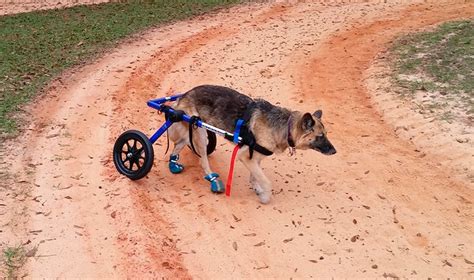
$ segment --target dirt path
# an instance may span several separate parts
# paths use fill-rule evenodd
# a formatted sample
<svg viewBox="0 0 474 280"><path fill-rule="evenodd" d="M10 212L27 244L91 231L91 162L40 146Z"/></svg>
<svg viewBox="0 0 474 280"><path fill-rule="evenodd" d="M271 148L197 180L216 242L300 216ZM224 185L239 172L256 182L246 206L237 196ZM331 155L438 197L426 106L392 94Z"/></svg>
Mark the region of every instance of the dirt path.
<svg viewBox="0 0 474 280"><path fill-rule="evenodd" d="M36 10L57 9L61 8L74 6L79 5L86 5L97 4L106 2L110 2L110 0L60 0L62 1L54 0L2 0L0 3L0 15L14 14L34 11Z"/></svg>
<svg viewBox="0 0 474 280"><path fill-rule="evenodd" d="M58 84L31 109L34 122L9 154L9 170L17 188L7 193L5 206L27 218L17 219L12 214L0 236L39 246L36 257L29 260L26 270L30 277L122 277L126 276L217 279L230 278L390 277L435 277L470 278L474 270L474 235L473 189L469 182L462 181L443 165L439 156L428 153L422 157L413 144L398 137L373 107L362 77L374 57L400 32L456 18L474 16L474 2L433 4L369 3L343 3L252 4L154 30L138 41L126 44L92 65L87 66ZM155 147L155 165L147 178L134 183L118 175L111 162L111 149L116 136L128 128L139 129L150 135L163 119L145 105L148 99L191 88L202 83L227 85L250 95L301 110L323 109L330 136L339 153L330 158L314 153L273 156L262 164L274 185L274 196L271 205L260 205L255 195L247 186L248 172L237 163L232 199L210 194L194 156L187 150L182 156L187 171L176 177L167 172L163 138ZM226 174L232 146L220 139L218 149L210 163L219 174ZM23 204L11 204L20 197Z"/></svg>

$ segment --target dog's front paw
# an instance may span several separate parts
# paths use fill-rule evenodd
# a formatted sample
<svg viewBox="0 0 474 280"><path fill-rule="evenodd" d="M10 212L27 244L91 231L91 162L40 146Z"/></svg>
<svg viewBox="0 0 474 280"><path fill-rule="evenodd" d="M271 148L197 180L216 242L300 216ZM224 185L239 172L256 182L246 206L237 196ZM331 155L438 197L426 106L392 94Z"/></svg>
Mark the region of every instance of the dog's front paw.
<svg viewBox="0 0 474 280"><path fill-rule="evenodd" d="M263 189L258 184L254 183L253 185L252 183L252 187L257 195L259 195L263 193Z"/></svg>
<svg viewBox="0 0 474 280"><path fill-rule="evenodd" d="M271 199L271 194L272 196L271 192L262 192L258 194L259 199L262 204L267 204L269 203Z"/></svg>

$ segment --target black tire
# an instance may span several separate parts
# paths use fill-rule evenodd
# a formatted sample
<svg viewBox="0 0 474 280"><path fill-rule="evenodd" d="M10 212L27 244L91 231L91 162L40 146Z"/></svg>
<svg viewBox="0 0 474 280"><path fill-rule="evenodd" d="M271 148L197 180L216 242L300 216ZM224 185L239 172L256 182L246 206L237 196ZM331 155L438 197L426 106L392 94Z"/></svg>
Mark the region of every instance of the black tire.
<svg viewBox="0 0 474 280"><path fill-rule="evenodd" d="M208 140L207 151L207 155L209 155L213 153L215 151L217 143L217 138L215 133L211 131L207 130Z"/></svg>
<svg viewBox="0 0 474 280"><path fill-rule="evenodd" d="M207 150L207 155L209 155L213 153L215 151L217 143L217 138L215 133L211 131L207 130L208 141ZM191 146L189 144L188 147L192 150Z"/></svg>
<svg viewBox="0 0 474 280"><path fill-rule="evenodd" d="M115 166L119 173L120 173L132 180L137 180L142 178L147 175L153 165L154 155L153 147L147 136L142 133L142 132L134 130L129 130L119 136L115 143L113 151L113 158Z"/></svg>

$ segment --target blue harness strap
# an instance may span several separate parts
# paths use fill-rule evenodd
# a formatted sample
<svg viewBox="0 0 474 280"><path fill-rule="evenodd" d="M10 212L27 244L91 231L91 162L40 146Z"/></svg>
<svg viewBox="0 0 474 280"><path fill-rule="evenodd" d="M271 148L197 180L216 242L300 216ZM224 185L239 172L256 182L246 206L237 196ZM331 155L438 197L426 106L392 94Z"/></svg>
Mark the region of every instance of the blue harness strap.
<svg viewBox="0 0 474 280"><path fill-rule="evenodd" d="M239 136L241 128L244 123L244 120L242 119L238 119L236 123L236 127L234 133L233 142L237 144L239 144Z"/></svg>

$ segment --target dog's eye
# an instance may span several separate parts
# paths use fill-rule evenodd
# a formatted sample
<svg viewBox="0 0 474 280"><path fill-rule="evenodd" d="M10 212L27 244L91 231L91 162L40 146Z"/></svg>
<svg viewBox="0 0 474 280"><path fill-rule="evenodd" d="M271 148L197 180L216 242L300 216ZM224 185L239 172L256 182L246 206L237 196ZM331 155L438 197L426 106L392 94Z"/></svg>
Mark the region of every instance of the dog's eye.
<svg viewBox="0 0 474 280"><path fill-rule="evenodd" d="M324 140L324 138L323 134L320 134L315 137L315 141L319 142Z"/></svg>

